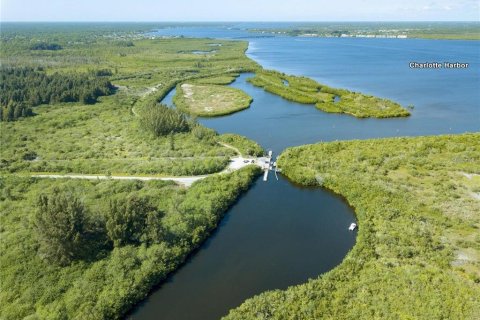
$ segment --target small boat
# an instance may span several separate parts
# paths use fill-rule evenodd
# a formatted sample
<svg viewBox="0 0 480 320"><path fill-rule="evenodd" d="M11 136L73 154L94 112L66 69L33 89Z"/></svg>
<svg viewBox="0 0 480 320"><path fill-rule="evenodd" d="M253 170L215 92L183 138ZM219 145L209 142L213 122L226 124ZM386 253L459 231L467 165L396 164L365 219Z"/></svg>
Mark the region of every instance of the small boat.
<svg viewBox="0 0 480 320"><path fill-rule="evenodd" d="M353 231L354 230L357 228L357 224L355 223L351 223L351 224L348 229L349 231Z"/></svg>

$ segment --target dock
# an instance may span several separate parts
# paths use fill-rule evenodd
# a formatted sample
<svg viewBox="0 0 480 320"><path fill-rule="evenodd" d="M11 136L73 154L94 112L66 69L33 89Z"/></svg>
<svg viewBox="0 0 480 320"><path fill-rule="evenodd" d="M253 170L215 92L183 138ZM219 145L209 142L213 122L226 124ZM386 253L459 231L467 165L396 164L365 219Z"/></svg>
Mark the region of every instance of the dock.
<svg viewBox="0 0 480 320"><path fill-rule="evenodd" d="M264 172L263 181L267 181L268 179L268 175L269 171L267 168Z"/></svg>
<svg viewBox="0 0 480 320"><path fill-rule="evenodd" d="M265 158L263 166L264 174L263 181L267 181L268 179L268 175L269 171L273 169L272 166L272 159L273 153L271 150L268 152L268 156Z"/></svg>

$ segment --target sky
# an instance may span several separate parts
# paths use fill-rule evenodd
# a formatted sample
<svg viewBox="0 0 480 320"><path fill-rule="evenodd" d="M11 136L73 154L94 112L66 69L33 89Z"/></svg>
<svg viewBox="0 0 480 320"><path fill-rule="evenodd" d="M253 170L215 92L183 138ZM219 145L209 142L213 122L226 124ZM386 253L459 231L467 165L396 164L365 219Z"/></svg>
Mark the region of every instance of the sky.
<svg viewBox="0 0 480 320"><path fill-rule="evenodd" d="M53 0L0 0L0 15L1 21L153 21L157 22L168 21L480 21L480 0L402 0L398 1L380 0L205 0L198 1L188 0Z"/></svg>

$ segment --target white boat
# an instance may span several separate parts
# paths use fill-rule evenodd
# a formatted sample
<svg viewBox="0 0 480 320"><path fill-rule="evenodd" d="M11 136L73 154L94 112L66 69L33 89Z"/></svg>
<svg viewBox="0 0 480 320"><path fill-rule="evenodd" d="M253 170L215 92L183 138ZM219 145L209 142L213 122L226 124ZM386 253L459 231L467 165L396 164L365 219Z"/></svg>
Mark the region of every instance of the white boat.
<svg viewBox="0 0 480 320"><path fill-rule="evenodd" d="M348 231L352 231L356 229L357 228L357 224L355 223L351 223L351 224L348 229L350 230Z"/></svg>

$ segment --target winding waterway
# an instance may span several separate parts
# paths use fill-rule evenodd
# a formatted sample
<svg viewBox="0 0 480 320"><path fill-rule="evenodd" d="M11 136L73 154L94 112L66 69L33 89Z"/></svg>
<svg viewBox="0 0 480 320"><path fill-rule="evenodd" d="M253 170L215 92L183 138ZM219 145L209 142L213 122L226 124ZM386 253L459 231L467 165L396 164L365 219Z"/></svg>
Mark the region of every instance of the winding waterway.
<svg viewBox="0 0 480 320"><path fill-rule="evenodd" d="M241 29L216 26L161 29L156 34L222 38L246 38L251 43L247 54L265 67L295 74L309 76L328 85L346 88L392 99L404 105L411 104L415 106L411 117L399 119L359 119L349 116L321 112L310 106L290 102L250 85L245 79L252 75L243 74L231 85L243 90L253 97L254 101L249 109L229 116L199 121L221 133L232 132L246 136L278 154L287 147L322 141L469 132L480 130L480 111L479 48L478 43L465 41L374 39L311 39L282 37L268 38L256 38ZM318 276L339 264L355 242L355 234L347 230L349 223L355 220L353 211L341 198L325 190L303 188L292 184L282 177L277 181L272 174L268 182L258 179L249 191L229 210L216 231L188 261L128 316L133 319L218 319L247 298L270 289L282 289ZM411 61L458 61L471 63L467 70L410 70L407 63ZM172 92L164 99L164 103L171 103Z"/></svg>

